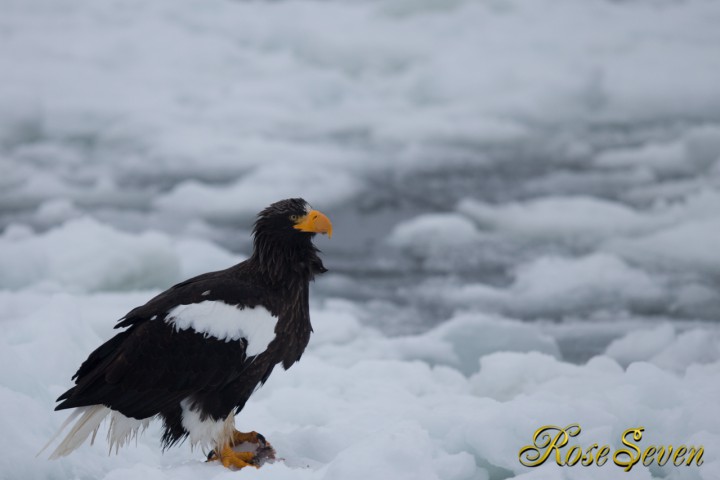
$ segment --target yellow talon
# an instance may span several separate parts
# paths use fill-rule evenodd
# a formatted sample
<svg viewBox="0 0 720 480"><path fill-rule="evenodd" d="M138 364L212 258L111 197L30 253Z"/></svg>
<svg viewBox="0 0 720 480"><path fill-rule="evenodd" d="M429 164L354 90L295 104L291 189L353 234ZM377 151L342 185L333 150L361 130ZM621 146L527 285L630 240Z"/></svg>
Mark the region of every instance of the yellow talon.
<svg viewBox="0 0 720 480"><path fill-rule="evenodd" d="M265 462L275 460L275 451L262 435L254 431L245 433L235 430L234 431L230 440L222 449L214 449L208 455L207 462L219 460L226 468L240 469L248 466L252 466L258 468ZM256 445L252 451L238 451L234 448L240 446L244 443L250 443ZM221 454L218 456L218 450Z"/></svg>
<svg viewBox="0 0 720 480"><path fill-rule="evenodd" d="M251 452L235 452L228 444L222 448L219 460L226 468L230 468L241 469L248 466L259 468L254 462L256 458L255 454ZM217 459L216 457L211 460Z"/></svg>

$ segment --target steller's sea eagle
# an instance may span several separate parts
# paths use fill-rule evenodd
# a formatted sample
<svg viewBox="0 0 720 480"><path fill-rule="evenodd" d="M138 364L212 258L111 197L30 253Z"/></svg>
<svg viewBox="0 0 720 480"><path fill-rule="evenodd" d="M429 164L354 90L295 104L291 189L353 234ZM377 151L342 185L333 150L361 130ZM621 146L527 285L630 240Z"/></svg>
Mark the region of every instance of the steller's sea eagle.
<svg viewBox="0 0 720 480"><path fill-rule="evenodd" d="M332 236L331 221L301 198L278 201L260 212L253 231L254 243L253 254L246 260L225 270L202 274L174 286L129 312L115 327L124 329L91 353L74 376L75 385L59 397L56 410L75 409L56 436L74 420L74 426L52 454L51 458L63 457L76 449L92 434L93 441L102 421L109 416L109 449L122 447L156 416L163 420L162 445L165 449L185 439L210 451L208 460L219 460L225 467L236 468L259 465L259 453L237 451L232 447L247 441L255 444L259 451L273 452L261 434L240 432L234 429L234 415L241 410L253 392L266 381L277 364L287 369L300 359L312 331L308 304L309 283L315 275L326 271L311 240L317 232Z"/></svg>

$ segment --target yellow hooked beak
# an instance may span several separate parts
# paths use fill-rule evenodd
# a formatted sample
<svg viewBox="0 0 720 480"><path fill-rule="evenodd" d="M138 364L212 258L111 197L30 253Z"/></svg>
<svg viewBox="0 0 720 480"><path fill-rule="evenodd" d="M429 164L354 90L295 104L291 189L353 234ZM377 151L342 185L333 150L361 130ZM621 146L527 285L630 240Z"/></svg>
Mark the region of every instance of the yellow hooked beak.
<svg viewBox="0 0 720 480"><path fill-rule="evenodd" d="M330 239L332 236L332 224L328 217L322 213L316 210L311 210L308 214L298 219L294 227L294 228L304 232L327 234Z"/></svg>

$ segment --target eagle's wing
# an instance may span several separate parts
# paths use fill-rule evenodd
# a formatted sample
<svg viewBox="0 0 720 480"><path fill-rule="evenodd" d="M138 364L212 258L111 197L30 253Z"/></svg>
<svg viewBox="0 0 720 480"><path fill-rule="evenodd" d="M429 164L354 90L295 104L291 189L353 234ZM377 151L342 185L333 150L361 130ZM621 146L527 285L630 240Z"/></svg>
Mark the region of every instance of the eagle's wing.
<svg viewBox="0 0 720 480"><path fill-rule="evenodd" d="M260 291L240 279L229 270L205 274L177 285L155 297L146 304L133 310L118 323L118 327L128 327L94 351L82 365L74 377L76 385L61 396L56 410L75 407L103 404L130 417L147 418L176 403L191 394L219 389L237 378L248 363L247 340L226 341L189 329L178 329L172 324L165 321L168 311L178 306L207 301L219 301L242 308L251 308L261 304Z"/></svg>

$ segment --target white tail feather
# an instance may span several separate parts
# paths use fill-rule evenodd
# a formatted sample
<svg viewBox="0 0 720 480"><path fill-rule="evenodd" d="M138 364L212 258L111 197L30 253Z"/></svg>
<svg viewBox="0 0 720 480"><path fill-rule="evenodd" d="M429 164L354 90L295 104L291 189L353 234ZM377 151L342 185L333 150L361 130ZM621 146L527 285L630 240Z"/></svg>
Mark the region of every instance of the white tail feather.
<svg viewBox="0 0 720 480"><path fill-rule="evenodd" d="M81 408L76 408L69 417L65 420L61 426L36 455L37 458L41 453L47 449L49 445L57 439L57 438L68 425L84 411L88 407L83 407Z"/></svg>
<svg viewBox="0 0 720 480"><path fill-rule="evenodd" d="M107 435L110 451L114 448L116 453L120 447L124 446L133 439L137 439L138 434L148 426L152 418L148 418L140 420L128 417L102 405L76 408L55 434L37 455L43 452L63 431L70 424L77 419L73 427L51 455L49 459L55 459L66 456L79 447L91 436L90 444L93 444L100 426L104 419L110 416L110 422Z"/></svg>
<svg viewBox="0 0 720 480"><path fill-rule="evenodd" d="M139 434L148 427L152 417L147 418L140 420L128 417L116 411L112 411L107 437L109 446L110 453L114 449L116 454L120 448L127 444L133 439L137 440Z"/></svg>
<svg viewBox="0 0 720 480"><path fill-rule="evenodd" d="M94 439L97 432L103 420L110 414L111 410L103 405L95 405L93 406L78 408L64 423L59 430L43 449L43 450L66 428L69 423L80 415L80 417L69 432L51 455L49 459L55 459L66 456L83 444L88 437L92 434Z"/></svg>

